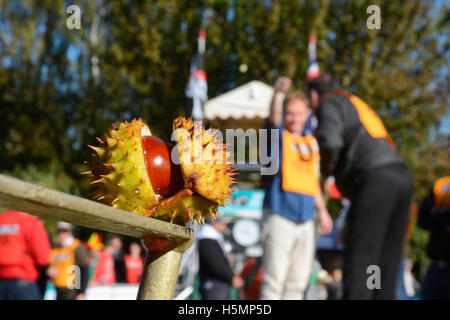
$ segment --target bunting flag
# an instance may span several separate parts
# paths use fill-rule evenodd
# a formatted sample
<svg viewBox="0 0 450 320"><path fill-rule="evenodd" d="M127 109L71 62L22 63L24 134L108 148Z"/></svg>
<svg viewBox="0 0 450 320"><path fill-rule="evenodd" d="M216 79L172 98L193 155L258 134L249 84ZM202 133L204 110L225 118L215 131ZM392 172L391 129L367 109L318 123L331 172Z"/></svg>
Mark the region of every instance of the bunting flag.
<svg viewBox="0 0 450 320"><path fill-rule="evenodd" d="M307 81L310 81L320 75L320 72L317 60L316 49L316 38L314 33L310 33L309 37L308 48L308 58L307 77ZM312 113L308 118L305 124L304 129L304 134L309 135L314 135L316 129L318 124L317 119Z"/></svg>
<svg viewBox="0 0 450 320"><path fill-rule="evenodd" d="M311 33L309 37L308 50L308 60L307 77L307 81L309 81L319 76L320 72L317 60L316 49L316 38L314 34L315 33Z"/></svg>
<svg viewBox="0 0 450 320"><path fill-rule="evenodd" d="M185 91L186 100L185 111L188 117L192 115L194 121L201 120L204 118L203 108L203 104L207 99L207 78L204 66L204 55L206 44L206 33L204 29L200 29L198 36L198 50L192 59L190 69L190 76Z"/></svg>
<svg viewBox="0 0 450 320"><path fill-rule="evenodd" d="M102 234L100 234L95 232L91 234L91 235L87 242L87 246L89 249L98 250L104 249L103 248L104 246L102 242Z"/></svg>

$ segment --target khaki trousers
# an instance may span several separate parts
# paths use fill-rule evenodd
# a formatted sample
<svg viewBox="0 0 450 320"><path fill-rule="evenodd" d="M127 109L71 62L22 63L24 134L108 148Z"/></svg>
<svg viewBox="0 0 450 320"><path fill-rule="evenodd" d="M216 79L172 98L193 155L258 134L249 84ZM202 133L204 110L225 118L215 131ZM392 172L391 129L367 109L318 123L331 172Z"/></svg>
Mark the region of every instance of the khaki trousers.
<svg viewBox="0 0 450 320"><path fill-rule="evenodd" d="M263 228L262 238L264 250L263 255L263 266L264 272L261 289L261 299L274 300L298 300L303 299L304 292L309 282L314 257L315 249L314 222L310 220L304 223L297 224L276 214L271 214L264 225Z"/></svg>

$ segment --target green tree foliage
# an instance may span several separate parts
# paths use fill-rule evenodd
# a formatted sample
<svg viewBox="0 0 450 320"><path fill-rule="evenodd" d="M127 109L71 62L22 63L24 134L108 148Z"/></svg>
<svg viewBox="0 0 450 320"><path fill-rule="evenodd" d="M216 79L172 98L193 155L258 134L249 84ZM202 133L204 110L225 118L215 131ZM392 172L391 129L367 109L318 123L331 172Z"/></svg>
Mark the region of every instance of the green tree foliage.
<svg viewBox="0 0 450 320"><path fill-rule="evenodd" d="M209 96L213 97L255 78L270 84L280 75L289 75L300 89L304 86L307 62L307 40L310 32L315 32L318 40L317 49L320 69L333 73L343 86L367 101L382 117L400 152L413 172L416 184L415 202L419 201L428 193L434 179L448 171L441 145L434 135L448 104L448 9L442 1L414 0L396 1L280 0L204 0L182 1L171 0L133 1L80 0L75 2L59 0L0 0L0 170L10 172L17 166L32 164L39 170L58 173L52 164L55 160L85 197L91 189L79 174L84 168L83 161L91 157L86 144L95 144L95 136L101 137L112 124L139 116L151 125L152 132L168 140L172 119L183 113L184 91L189 74L189 62L196 49L197 31L205 24L207 33L206 69L208 76ZM72 4L79 5L82 13L81 30L68 30L66 8ZM381 29L369 30L366 26L368 5L379 5L381 12ZM414 229L412 240L421 238L420 231ZM249 67L245 73L238 70L241 64Z"/></svg>

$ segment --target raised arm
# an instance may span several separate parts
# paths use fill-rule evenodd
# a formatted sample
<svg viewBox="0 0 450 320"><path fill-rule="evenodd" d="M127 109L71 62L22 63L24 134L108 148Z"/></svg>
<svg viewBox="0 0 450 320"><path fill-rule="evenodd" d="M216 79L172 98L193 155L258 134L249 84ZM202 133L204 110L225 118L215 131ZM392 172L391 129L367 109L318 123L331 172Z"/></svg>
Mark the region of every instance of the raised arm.
<svg viewBox="0 0 450 320"><path fill-rule="evenodd" d="M283 113L282 107L283 93L286 93L291 86L292 82L290 78L282 76L277 79L274 85L274 94L271 103L269 116L268 121L271 126L277 127L281 126L282 119Z"/></svg>

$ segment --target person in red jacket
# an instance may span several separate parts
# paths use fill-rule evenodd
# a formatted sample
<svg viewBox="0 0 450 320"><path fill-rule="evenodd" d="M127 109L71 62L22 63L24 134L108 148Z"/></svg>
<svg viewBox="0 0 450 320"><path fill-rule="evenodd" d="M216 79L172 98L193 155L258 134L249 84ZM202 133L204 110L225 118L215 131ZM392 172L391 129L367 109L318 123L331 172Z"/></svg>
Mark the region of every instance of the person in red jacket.
<svg viewBox="0 0 450 320"><path fill-rule="evenodd" d="M131 254L125 254L124 259L126 270L126 279L127 283L139 283L142 274L143 268L143 259L141 255L141 246L136 242L131 243L129 249Z"/></svg>
<svg viewBox="0 0 450 320"><path fill-rule="evenodd" d="M242 271L240 275L244 281L243 289L242 291L244 299L249 300L260 300L260 292L261 284L263 276L262 261L262 257L250 257L246 262Z"/></svg>
<svg viewBox="0 0 450 320"><path fill-rule="evenodd" d="M0 212L0 300L36 300L43 299L37 284L40 272L39 268L45 268L49 265L51 247L47 233L41 221L37 218L23 212L11 211Z"/></svg>
<svg viewBox="0 0 450 320"><path fill-rule="evenodd" d="M97 263L94 272L94 278L91 282L91 285L110 285L116 282L115 268L114 263L114 254L116 250L111 240L109 240L104 249L104 250L100 251Z"/></svg>

